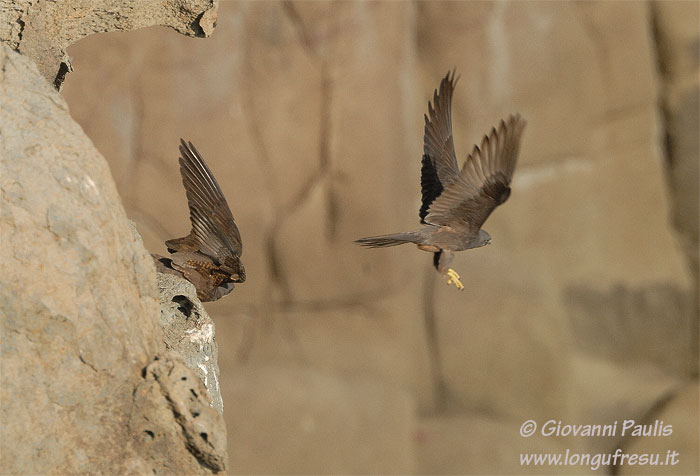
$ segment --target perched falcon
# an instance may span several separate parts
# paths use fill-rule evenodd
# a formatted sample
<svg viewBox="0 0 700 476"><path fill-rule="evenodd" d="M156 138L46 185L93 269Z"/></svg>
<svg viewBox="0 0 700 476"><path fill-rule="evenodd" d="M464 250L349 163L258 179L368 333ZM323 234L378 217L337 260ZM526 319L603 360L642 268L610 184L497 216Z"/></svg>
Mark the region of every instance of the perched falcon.
<svg viewBox="0 0 700 476"><path fill-rule="evenodd" d="M167 258L153 254L158 271L177 275L185 278L195 285L198 298L202 301L214 301L232 292L235 283L243 283L246 278L244 267L240 259L242 252L242 244L240 234L225 198L214 176L200 154L191 142L186 143L181 139L179 164L180 170L188 201L192 230L187 237L169 240L165 242L171 256Z"/></svg>
<svg viewBox="0 0 700 476"><path fill-rule="evenodd" d="M516 164L521 136L526 123L518 114L512 115L484 136L480 146L476 145L460 169L457 162L453 141L451 117L451 101L456 79L453 71L443 78L438 91L434 91L433 102L428 104L428 113L425 117L424 140L421 174L422 204L419 211L422 227L415 231L359 239L355 243L370 247L385 247L414 242L421 250L434 252L434 265L441 275L448 277L447 285L454 283L457 288L464 289L458 275L449 265L453 257L453 252L480 247L491 243L491 237L481 226L496 207L506 201L511 191L509 186Z"/></svg>

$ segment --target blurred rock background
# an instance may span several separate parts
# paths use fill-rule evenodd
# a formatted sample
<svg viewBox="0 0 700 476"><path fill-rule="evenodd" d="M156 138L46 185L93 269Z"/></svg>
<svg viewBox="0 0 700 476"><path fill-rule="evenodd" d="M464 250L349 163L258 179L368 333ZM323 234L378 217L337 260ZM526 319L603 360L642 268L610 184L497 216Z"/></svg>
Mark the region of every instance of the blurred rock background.
<svg viewBox="0 0 700 476"><path fill-rule="evenodd" d="M94 35L68 48L75 71L67 77L63 92L72 114L109 162L122 199L150 251L165 254L164 240L189 232L188 212L177 164L179 137L194 142L220 182L242 234L248 280L228 297L206 306L216 323L231 473L416 473L449 474L594 472L588 467L520 467L518 453L547 451L604 452L643 446L647 452L680 451L680 465L660 468L620 467L619 473L690 474L698 473L698 108L699 8L696 2L222 2L214 36L192 41L164 28ZM467 290L448 289L431 267L432 256L408 246L385 250L363 250L351 242L358 237L416 227L424 112L441 77L454 66L461 75L452 106L457 155L463 159L492 124L518 110L528 121L511 198L485 223L494 244L456 256L455 265ZM594 424L659 418L674 426L671 438L522 438L518 431L525 420Z"/></svg>

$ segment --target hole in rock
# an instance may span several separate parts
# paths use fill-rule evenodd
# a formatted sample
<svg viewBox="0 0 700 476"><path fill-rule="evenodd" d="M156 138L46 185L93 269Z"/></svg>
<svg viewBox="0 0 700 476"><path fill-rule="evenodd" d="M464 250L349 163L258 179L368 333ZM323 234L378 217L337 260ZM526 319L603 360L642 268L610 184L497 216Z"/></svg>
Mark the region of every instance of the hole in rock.
<svg viewBox="0 0 700 476"><path fill-rule="evenodd" d="M172 302L176 303L178 306L178 310L183 313L186 317L190 317L192 312L194 305L186 296L182 295L177 295L172 298Z"/></svg>

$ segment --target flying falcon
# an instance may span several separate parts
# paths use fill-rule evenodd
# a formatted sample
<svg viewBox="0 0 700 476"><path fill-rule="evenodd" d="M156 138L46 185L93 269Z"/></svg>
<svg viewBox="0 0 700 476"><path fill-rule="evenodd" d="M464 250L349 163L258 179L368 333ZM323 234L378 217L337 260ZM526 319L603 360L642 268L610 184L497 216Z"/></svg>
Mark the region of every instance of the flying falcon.
<svg viewBox="0 0 700 476"><path fill-rule="evenodd" d="M421 176L422 204L419 211L420 222L424 225L416 231L358 239L355 243L372 248L394 246L406 243L415 243L419 249L434 253L433 263L440 274L448 277L447 285L454 283L458 289L464 289L459 276L449 265L453 258L453 252L484 246L491 243L490 235L480 228L494 209L507 200L511 191L509 187L517 160L519 145L525 122L518 114L512 115L484 136L480 146L476 145L460 169L457 162L452 134L451 111L452 94L457 80L454 71L443 77L438 91L434 91L433 104L429 102L424 131L424 154L422 158Z"/></svg>
<svg viewBox="0 0 700 476"><path fill-rule="evenodd" d="M190 234L181 238L169 240L165 242L171 256L168 258L153 254L158 271L183 277L191 282L196 288L198 297L202 302L218 300L232 291L235 283L243 283L246 278L244 267L240 259L242 252L242 244L240 234L225 198L216 180L200 154L191 142L186 143L181 139L179 164L183 183L186 191L192 227Z"/></svg>

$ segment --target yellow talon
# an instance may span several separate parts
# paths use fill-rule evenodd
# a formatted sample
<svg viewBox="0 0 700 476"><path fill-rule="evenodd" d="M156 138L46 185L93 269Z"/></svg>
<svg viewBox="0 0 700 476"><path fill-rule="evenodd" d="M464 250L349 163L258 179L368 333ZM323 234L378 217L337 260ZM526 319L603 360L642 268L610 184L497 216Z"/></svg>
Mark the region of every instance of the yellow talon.
<svg viewBox="0 0 700 476"><path fill-rule="evenodd" d="M454 270L450 268L447 270L447 274L449 278L447 282L448 285L454 283L457 289L462 290L464 289L464 285L461 283L459 274Z"/></svg>

